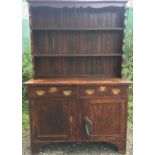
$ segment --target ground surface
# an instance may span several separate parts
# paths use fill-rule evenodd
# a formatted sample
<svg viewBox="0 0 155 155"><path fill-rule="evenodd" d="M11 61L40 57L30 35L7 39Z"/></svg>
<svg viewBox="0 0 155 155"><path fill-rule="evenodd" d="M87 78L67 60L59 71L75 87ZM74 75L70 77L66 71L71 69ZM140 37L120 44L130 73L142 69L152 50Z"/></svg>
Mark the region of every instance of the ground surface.
<svg viewBox="0 0 155 155"><path fill-rule="evenodd" d="M114 146L109 144L101 143L79 143L81 144L73 143L69 143L71 144L66 143L64 144L56 144L48 145L42 148L39 154L40 155L120 155L116 150ZM23 155L31 155L30 142L29 132L23 134ZM127 147L126 155L131 155L133 154L132 139L132 130L128 130Z"/></svg>

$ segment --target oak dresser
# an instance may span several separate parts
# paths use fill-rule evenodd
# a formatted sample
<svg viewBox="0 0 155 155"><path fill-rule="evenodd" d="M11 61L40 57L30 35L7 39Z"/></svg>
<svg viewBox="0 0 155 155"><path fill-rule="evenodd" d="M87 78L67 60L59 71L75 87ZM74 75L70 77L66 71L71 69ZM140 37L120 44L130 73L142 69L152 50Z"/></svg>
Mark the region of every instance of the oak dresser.
<svg viewBox="0 0 155 155"><path fill-rule="evenodd" d="M107 142L116 145L120 153L125 153L126 147L127 116L128 98L128 86L131 82L123 79L122 78L123 46L125 5L127 0L28 0L29 6L29 16L31 36L31 43L33 67L33 78L25 83L28 85L28 91L30 118L31 138L32 152L38 153L42 145L63 142Z"/></svg>

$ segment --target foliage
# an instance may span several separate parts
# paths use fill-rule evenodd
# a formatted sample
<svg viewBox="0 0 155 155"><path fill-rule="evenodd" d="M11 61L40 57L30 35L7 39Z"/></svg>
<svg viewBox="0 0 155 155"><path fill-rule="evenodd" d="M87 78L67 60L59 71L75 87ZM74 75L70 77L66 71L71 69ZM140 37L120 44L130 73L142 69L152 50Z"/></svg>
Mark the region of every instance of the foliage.
<svg viewBox="0 0 155 155"><path fill-rule="evenodd" d="M27 50L28 53L30 50L30 32L28 19L23 19L22 22L22 46L23 48L22 49L24 54Z"/></svg>
<svg viewBox="0 0 155 155"><path fill-rule="evenodd" d="M125 41L124 52L127 57L130 56L134 55L133 54L133 12L132 8L131 8L127 10L126 13L125 28L126 26L125 31Z"/></svg>
<svg viewBox="0 0 155 155"><path fill-rule="evenodd" d="M133 38L132 33L133 35L132 23L133 15L133 11L132 9L128 9L127 12L126 22L125 39L124 54L125 52L124 60L123 75L124 79L133 80L133 70L132 72L133 64L133 43ZM29 37L30 32L29 28L28 19L24 19L23 22L23 39L22 37L23 43L23 55L22 68L22 72L23 82L28 80L32 78L32 62L31 58L30 39L30 35ZM22 107L23 113L23 132L29 130L29 124L28 105L27 94L27 90L26 86L23 86L23 109ZM132 128L133 109L132 96L132 84L129 89L129 97L128 116L128 122L129 128Z"/></svg>
<svg viewBox="0 0 155 155"><path fill-rule="evenodd" d="M29 120L28 107L28 102L25 98L23 101L22 114L22 120L23 132L25 132L29 130Z"/></svg>
<svg viewBox="0 0 155 155"><path fill-rule="evenodd" d="M22 40L23 44L22 65L22 80L23 82L28 80L32 78L32 64L31 55L30 42L29 31L28 20L23 20L22 23L23 33ZM22 107L22 118L23 128L23 132L28 131L29 129L29 121L28 108L27 91L27 87L24 85L23 84L22 91L22 98L23 102Z"/></svg>
<svg viewBox="0 0 155 155"><path fill-rule="evenodd" d="M131 8L127 10L126 23L125 37L124 54L125 52L124 60L123 75L124 79L129 79L127 80L133 81L133 12L132 8ZM129 94L128 111L128 127L131 128L132 128L133 114L133 104L132 100L133 94L133 88L132 84L129 88Z"/></svg>
<svg viewBox="0 0 155 155"><path fill-rule="evenodd" d="M22 67L22 78L23 82L28 80L32 78L32 64L30 50L31 52L30 47L30 46L24 49L26 50L23 52ZM29 129L29 125L28 121L29 123L28 108L27 93L27 87L24 85L23 84L22 91L22 98L23 102L22 111L23 122L22 120L23 124L23 131L27 131Z"/></svg>
<svg viewBox="0 0 155 155"><path fill-rule="evenodd" d="M132 71L133 67L133 11L130 7L130 9L128 9L126 15L127 13L126 19L126 23L125 21L126 25L125 34L125 38L124 53L125 53L124 60L124 67L123 74L124 78L129 80L133 81L133 69Z"/></svg>
<svg viewBox="0 0 155 155"><path fill-rule="evenodd" d="M131 129L133 125L133 103L134 102L130 101L128 103L128 128L130 128Z"/></svg>

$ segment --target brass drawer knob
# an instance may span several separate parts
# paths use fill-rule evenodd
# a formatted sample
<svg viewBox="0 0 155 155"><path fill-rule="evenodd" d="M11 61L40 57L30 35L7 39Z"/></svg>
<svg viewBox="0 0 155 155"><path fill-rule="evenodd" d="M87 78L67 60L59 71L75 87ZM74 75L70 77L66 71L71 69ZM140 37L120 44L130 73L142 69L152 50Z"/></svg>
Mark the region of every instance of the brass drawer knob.
<svg viewBox="0 0 155 155"><path fill-rule="evenodd" d="M57 92L57 88L55 87L51 87L49 90L50 93L56 93Z"/></svg>
<svg viewBox="0 0 155 155"><path fill-rule="evenodd" d="M92 89L89 89L85 90L85 91L87 95L91 95L94 94L95 91Z"/></svg>
<svg viewBox="0 0 155 155"><path fill-rule="evenodd" d="M36 90L36 94L40 96L44 95L45 93L46 92L42 90L38 90L37 92Z"/></svg>
<svg viewBox="0 0 155 155"><path fill-rule="evenodd" d="M65 96L70 96L72 93L72 91L70 90L64 90L63 93Z"/></svg>
<svg viewBox="0 0 155 155"><path fill-rule="evenodd" d="M100 92L105 92L107 88L104 86L100 86L99 89Z"/></svg>
<svg viewBox="0 0 155 155"><path fill-rule="evenodd" d="M120 89L116 88L114 88L113 90L112 88L112 93L116 95L118 95L120 93Z"/></svg>

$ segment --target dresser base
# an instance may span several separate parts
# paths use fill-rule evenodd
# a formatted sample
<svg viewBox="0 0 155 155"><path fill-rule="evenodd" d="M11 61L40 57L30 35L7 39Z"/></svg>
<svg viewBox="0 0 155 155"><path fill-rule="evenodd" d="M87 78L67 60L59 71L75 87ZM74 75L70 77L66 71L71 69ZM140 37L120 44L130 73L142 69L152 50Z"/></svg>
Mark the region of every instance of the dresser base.
<svg viewBox="0 0 155 155"><path fill-rule="evenodd" d="M118 153L125 153L126 149L126 141L127 119L127 107L128 103L127 99L128 93L128 86L129 82L121 79L115 79L107 80L103 79L93 80L95 79L83 80L76 79L68 80L61 79L59 80L55 79L55 80L43 79L45 80L32 80L26 83L29 84L28 89L29 102L30 118L31 140L32 153L38 153L43 145L58 143L68 143L72 142L76 143L87 142L103 142L110 143L117 147ZM89 127L87 124L90 122ZM87 128L87 135L86 132L86 126Z"/></svg>

